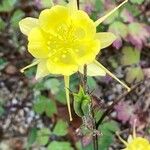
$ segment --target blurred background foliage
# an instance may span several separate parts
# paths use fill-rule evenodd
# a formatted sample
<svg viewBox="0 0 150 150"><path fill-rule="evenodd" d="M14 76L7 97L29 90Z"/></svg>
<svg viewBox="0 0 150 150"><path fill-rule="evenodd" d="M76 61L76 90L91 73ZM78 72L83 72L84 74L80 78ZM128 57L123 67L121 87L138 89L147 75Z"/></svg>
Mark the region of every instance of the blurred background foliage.
<svg viewBox="0 0 150 150"><path fill-rule="evenodd" d="M21 150L25 149L42 150L75 150L80 149L91 150L92 144L91 145L92 136L90 131L83 126L85 136L81 135L79 127L81 124L81 119L74 114L74 121L70 123L68 120L68 115L66 107L66 102L62 77L58 76L57 78L51 75L39 81L35 80L36 67L31 68L26 71L24 75L19 72L20 69L32 61L32 57L27 51L27 39L21 34L17 23L23 18L27 16L38 17L40 11L46 8L50 8L51 4L50 0L1 0L0 3L0 149L5 150ZM103 124L98 128L102 133L99 143L101 150L116 149L122 148L115 137L115 132L121 129L129 128L133 124L133 120L137 119L140 130L140 134L150 134L149 118L150 96L149 86L150 70L150 14L150 0L129 0L129 2L111 16L102 24L98 26L97 31L101 32L108 31L112 32L118 37L112 46L101 51L97 58L102 63L106 66L120 78L124 80L131 86L142 81L140 88L116 106L110 117L112 121L107 118ZM123 92L123 88L108 76L102 78L98 77L88 77L88 88L92 93L96 109L95 113L98 119L104 109L120 94ZM80 9L85 10L94 21L119 4L122 0L80 0ZM72 76L70 89L73 93L78 91L78 85L81 83L79 74ZM64 0L54 0L55 4L65 5L68 2ZM130 131L126 130L125 136Z"/></svg>

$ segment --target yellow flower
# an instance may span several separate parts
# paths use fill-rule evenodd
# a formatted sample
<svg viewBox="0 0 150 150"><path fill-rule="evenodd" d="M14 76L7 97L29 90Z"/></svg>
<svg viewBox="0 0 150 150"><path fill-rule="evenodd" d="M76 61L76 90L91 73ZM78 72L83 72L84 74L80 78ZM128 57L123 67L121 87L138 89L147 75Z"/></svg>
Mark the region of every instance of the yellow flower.
<svg viewBox="0 0 150 150"><path fill-rule="evenodd" d="M150 144L148 140L142 137L137 137L136 135L135 126L135 122L134 124L133 131L133 135L129 135L127 142L124 140L118 135L119 139L125 144L126 148L122 150L150 150Z"/></svg>
<svg viewBox="0 0 150 150"><path fill-rule="evenodd" d="M28 50L36 59L36 61L21 70L22 72L26 69L35 65L37 65L36 79L41 78L49 74L58 74L64 76L66 91L67 101L70 118L72 120L70 107L69 94L69 76L73 74L78 71L83 73L83 67L85 63L87 66L87 76L105 76L107 73L114 78L130 91L130 88L123 83L110 72L102 65L97 61L95 59L100 50L112 44L116 40L116 36L110 32L106 32L96 33L96 27L108 17L115 11L125 3L128 1L126 0L121 4L103 17L94 22L94 21L90 19L88 15L83 11L77 9L77 4L76 0L70 0L69 4L66 7L58 5L54 6L50 9L46 9L41 12L38 19L34 18L28 17L20 21L19 25L22 32L23 33L28 36Z"/></svg>

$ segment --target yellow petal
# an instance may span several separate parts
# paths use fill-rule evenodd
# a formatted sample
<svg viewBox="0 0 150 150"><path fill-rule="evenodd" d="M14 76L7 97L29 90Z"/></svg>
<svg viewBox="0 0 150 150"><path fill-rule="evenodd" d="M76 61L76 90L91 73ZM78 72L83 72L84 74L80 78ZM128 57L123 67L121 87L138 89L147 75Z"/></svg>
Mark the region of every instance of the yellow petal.
<svg viewBox="0 0 150 150"><path fill-rule="evenodd" d="M127 2L129 1L127 0L126 0L123 2L118 6L104 16L98 19L95 23L95 25L96 27L105 20L113 13L117 10L123 5Z"/></svg>
<svg viewBox="0 0 150 150"><path fill-rule="evenodd" d="M97 65L97 64L93 62L93 63L87 65L87 75L90 76L105 76L106 74L106 72L102 69L98 66L100 65ZM84 71L84 67L83 66L79 68L79 73L80 71L83 75Z"/></svg>
<svg viewBox="0 0 150 150"><path fill-rule="evenodd" d="M88 64L92 63L96 56L99 52L100 50L100 46L101 48L99 40L86 40L81 43L78 43L75 47L74 58L76 58L76 62L81 66L81 65Z"/></svg>
<svg viewBox="0 0 150 150"><path fill-rule="evenodd" d="M41 60L38 65L37 68L36 77L34 78L38 79L42 78L50 74L47 68L47 64L46 66L47 62L47 59L41 59Z"/></svg>
<svg viewBox="0 0 150 150"><path fill-rule="evenodd" d="M46 9L42 11L39 17L39 23L41 28L46 32L52 33L55 32L60 29L60 25L61 26L67 22L69 17L69 12L68 8L63 6L57 5L55 6L50 9Z"/></svg>
<svg viewBox="0 0 150 150"><path fill-rule="evenodd" d="M38 60L36 60L31 64L21 69L20 72L22 72L22 73L27 69L36 65L40 62L39 58Z"/></svg>
<svg viewBox="0 0 150 150"><path fill-rule="evenodd" d="M69 90L69 76L64 76L65 88L66 95L67 103L68 110L70 119L70 121L72 121L72 117L70 103Z"/></svg>
<svg viewBox="0 0 150 150"><path fill-rule="evenodd" d="M74 25L80 32L81 33L85 35L84 38L88 38L90 39L94 38L94 37L96 33L96 28L94 23L93 20L91 20L89 16L84 11L80 10L76 11L71 17L71 20Z"/></svg>
<svg viewBox="0 0 150 150"><path fill-rule="evenodd" d="M34 28L29 34L28 38L29 42L28 47L29 52L36 58L47 58L49 53L49 51L47 43L48 42L47 39L46 35L43 32L40 28Z"/></svg>
<svg viewBox="0 0 150 150"><path fill-rule="evenodd" d="M116 80L125 87L128 91L129 92L131 90L126 84L121 81L114 75L101 64L97 61L95 60L94 62L102 69L107 73L113 78Z"/></svg>
<svg viewBox="0 0 150 150"><path fill-rule="evenodd" d="M116 36L112 33L110 32L101 32L96 34L96 38L99 39L101 47L101 49L102 49L109 46L110 45L116 40Z"/></svg>
<svg viewBox="0 0 150 150"><path fill-rule="evenodd" d="M74 58L71 54L69 50L67 51L65 48L63 52L62 50L63 49L59 49L57 50L58 52L53 55L48 59L47 63L48 71L49 69L50 73L55 74L61 74L67 76L74 74L78 69L78 66Z"/></svg>
<svg viewBox="0 0 150 150"><path fill-rule="evenodd" d="M38 19L29 17L28 17L24 19L23 19L19 22L19 26L22 33L28 36L28 35L33 28L38 27Z"/></svg>

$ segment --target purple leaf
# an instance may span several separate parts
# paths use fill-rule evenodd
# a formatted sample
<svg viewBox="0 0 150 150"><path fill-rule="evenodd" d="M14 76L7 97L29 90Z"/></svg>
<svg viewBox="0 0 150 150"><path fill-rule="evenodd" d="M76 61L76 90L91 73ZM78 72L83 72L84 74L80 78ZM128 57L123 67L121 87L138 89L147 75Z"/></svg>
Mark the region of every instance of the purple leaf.
<svg viewBox="0 0 150 150"><path fill-rule="evenodd" d="M116 49L120 49L122 46L122 40L123 39L119 38L116 40L115 41L113 44L113 45Z"/></svg>
<svg viewBox="0 0 150 150"><path fill-rule="evenodd" d="M134 21L134 18L132 14L131 15L131 11L130 13L127 9L123 9L123 11L121 13L121 18L122 18L124 22L131 23Z"/></svg>
<svg viewBox="0 0 150 150"><path fill-rule="evenodd" d="M119 104L115 106L115 109L117 113L117 119L121 121L123 124L127 123L130 119L134 112L134 106L130 105L129 102L119 102L121 103L117 103Z"/></svg>
<svg viewBox="0 0 150 150"><path fill-rule="evenodd" d="M126 40L127 40L127 41L132 43L136 48L141 49L142 49L144 43L146 43L148 38L150 37L150 33L149 29L146 25L134 22L130 24L129 23L128 30L129 31L128 36Z"/></svg>

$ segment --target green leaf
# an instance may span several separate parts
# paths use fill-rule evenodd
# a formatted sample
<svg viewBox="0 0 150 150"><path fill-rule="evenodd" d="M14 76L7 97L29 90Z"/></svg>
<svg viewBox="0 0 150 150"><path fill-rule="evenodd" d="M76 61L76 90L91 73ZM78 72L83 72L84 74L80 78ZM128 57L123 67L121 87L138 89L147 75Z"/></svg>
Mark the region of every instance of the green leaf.
<svg viewBox="0 0 150 150"><path fill-rule="evenodd" d="M95 89L97 84L96 83L95 79L92 77L87 77L87 83L90 90L91 90Z"/></svg>
<svg viewBox="0 0 150 150"><path fill-rule="evenodd" d="M0 116L2 116L3 115L5 111L3 107L1 105L0 108Z"/></svg>
<svg viewBox="0 0 150 150"><path fill-rule="evenodd" d="M66 101L66 96L64 91L62 90L60 90L56 95L56 100L63 104L64 104L68 103Z"/></svg>
<svg viewBox="0 0 150 150"><path fill-rule="evenodd" d="M101 149L102 150L108 150L109 146L112 144L114 136L114 133L118 130L119 130L118 124L114 121L110 121L110 122L103 123L99 128L102 133L102 135L99 139L99 146Z"/></svg>
<svg viewBox="0 0 150 150"><path fill-rule="evenodd" d="M50 150L73 150L73 148L72 148L70 143L68 142L60 142L54 141L50 143L47 149Z"/></svg>
<svg viewBox="0 0 150 150"><path fill-rule="evenodd" d="M145 1L143 0L129 0L134 4L139 4L139 5L143 3Z"/></svg>
<svg viewBox="0 0 150 150"><path fill-rule="evenodd" d="M51 1L53 0L43 0L41 1L40 2L43 8L50 8L52 5Z"/></svg>
<svg viewBox="0 0 150 150"><path fill-rule="evenodd" d="M142 70L141 67L131 67L127 69L126 80L128 83L139 82L144 79L144 75Z"/></svg>
<svg viewBox="0 0 150 150"><path fill-rule="evenodd" d="M123 65L127 65L138 64L140 60L140 50L136 49L131 48L133 47L124 47L122 51L123 55L121 58L121 64Z"/></svg>
<svg viewBox="0 0 150 150"><path fill-rule="evenodd" d="M95 0L95 11L96 11L100 13L104 12L104 9L102 0Z"/></svg>
<svg viewBox="0 0 150 150"><path fill-rule="evenodd" d="M3 0L0 6L0 12L7 12L11 11L14 7L14 6L17 1L18 0Z"/></svg>
<svg viewBox="0 0 150 150"><path fill-rule="evenodd" d="M116 69L118 67L118 63L116 59L117 58L111 57L108 59L108 61L111 65L112 67Z"/></svg>
<svg viewBox="0 0 150 150"><path fill-rule="evenodd" d="M29 133L27 141L27 148L28 148L36 141L37 135L37 128L32 128L30 132Z"/></svg>
<svg viewBox="0 0 150 150"><path fill-rule="evenodd" d="M84 150L93 150L93 144L91 143L85 147L84 146Z"/></svg>
<svg viewBox="0 0 150 150"><path fill-rule="evenodd" d="M35 112L41 114L45 112L48 117L53 117L51 116L55 113L57 113L57 108L55 103L50 99L44 96L42 96L40 95L37 102L33 105L35 106L33 107Z"/></svg>
<svg viewBox="0 0 150 150"><path fill-rule="evenodd" d="M2 58L0 58L0 70L3 70L6 66L8 64L6 60Z"/></svg>
<svg viewBox="0 0 150 150"><path fill-rule="evenodd" d="M42 129L38 131L37 136L37 142L41 145L46 145L48 143L51 132L48 128L42 128Z"/></svg>
<svg viewBox="0 0 150 150"><path fill-rule="evenodd" d="M41 96L37 99L39 100L34 104L33 108L36 113L40 114L44 113L46 106L46 100L44 99L47 99L43 96Z"/></svg>
<svg viewBox="0 0 150 150"><path fill-rule="evenodd" d="M137 7L134 6L136 5L131 5L130 3L126 3L126 7L131 14L135 17L139 15L141 12L141 10Z"/></svg>
<svg viewBox="0 0 150 150"><path fill-rule="evenodd" d="M57 79L49 79L45 81L44 86L46 89L51 90L52 93L55 94L59 91L60 83L61 82Z"/></svg>
<svg viewBox="0 0 150 150"><path fill-rule="evenodd" d="M1 17L0 18L0 30L4 30L6 26L6 23L3 21Z"/></svg>
<svg viewBox="0 0 150 150"><path fill-rule="evenodd" d="M75 113L80 117L84 117L83 116L88 114L89 110L89 106L91 102L90 96L84 92L83 87L82 89L81 85L78 93L75 93L73 94L74 98L74 104L73 105Z"/></svg>
<svg viewBox="0 0 150 150"><path fill-rule="evenodd" d="M15 28L19 26L19 22L25 15L25 13L21 10L16 10L11 18L10 23L11 21L11 25Z"/></svg>
<svg viewBox="0 0 150 150"><path fill-rule="evenodd" d="M114 33L116 36L124 38L127 36L128 32L128 30L127 25L119 21L116 21L112 23L109 27L109 31Z"/></svg>
<svg viewBox="0 0 150 150"><path fill-rule="evenodd" d="M46 105L45 110L46 114L48 117L52 117L53 115L57 113L57 109L56 105L52 100L48 99L46 101Z"/></svg>
<svg viewBox="0 0 150 150"><path fill-rule="evenodd" d="M68 127L67 123L62 120L59 120L56 125L54 129L53 134L57 135L58 136L65 136L68 132L67 127L68 129Z"/></svg>

